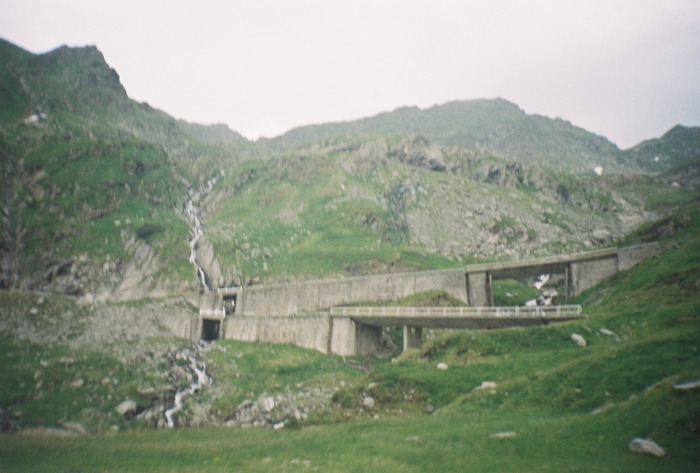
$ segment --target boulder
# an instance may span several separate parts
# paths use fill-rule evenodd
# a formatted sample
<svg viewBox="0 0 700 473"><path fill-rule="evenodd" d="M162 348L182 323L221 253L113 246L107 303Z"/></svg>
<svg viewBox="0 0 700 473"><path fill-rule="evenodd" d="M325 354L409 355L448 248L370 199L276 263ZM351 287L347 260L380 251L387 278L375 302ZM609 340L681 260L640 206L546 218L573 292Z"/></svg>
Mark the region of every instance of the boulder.
<svg viewBox="0 0 700 473"><path fill-rule="evenodd" d="M694 381L690 381L674 385L675 390L686 391L690 391L698 389L700 389L700 380L696 380Z"/></svg>
<svg viewBox="0 0 700 473"><path fill-rule="evenodd" d="M267 396L261 396L258 400L258 406L261 411L264 412L268 413L272 411L275 407L275 402L274 398Z"/></svg>
<svg viewBox="0 0 700 473"><path fill-rule="evenodd" d="M370 410L374 408L375 404L375 399L369 396L366 396L363 401L363 405L366 409Z"/></svg>
<svg viewBox="0 0 700 473"><path fill-rule="evenodd" d="M611 232L606 229L598 228L593 231L591 236L595 242L602 244L608 243L613 240L613 236Z"/></svg>
<svg viewBox="0 0 700 473"><path fill-rule="evenodd" d="M652 440L639 438L635 438L630 441L628 446L629 450L635 453L644 455L648 455L658 457L662 457L666 455L666 451Z"/></svg>
<svg viewBox="0 0 700 473"><path fill-rule="evenodd" d="M136 405L135 401L131 400L126 400L118 405L115 409L117 413L124 417L127 417L134 414L136 410Z"/></svg>
<svg viewBox="0 0 700 473"><path fill-rule="evenodd" d="M582 335L575 333L571 335L571 340L577 345L581 347L584 347L588 344Z"/></svg>
<svg viewBox="0 0 700 473"><path fill-rule="evenodd" d="M497 389L497 385L495 382L491 381L483 381L480 386L476 387L475 390L493 389Z"/></svg>
<svg viewBox="0 0 700 473"><path fill-rule="evenodd" d="M69 381L69 386L73 388L79 388L84 386L84 382L83 378L79 378L70 382Z"/></svg>
<svg viewBox="0 0 700 473"><path fill-rule="evenodd" d="M446 370L448 369L448 365L444 363L440 363L437 365L437 369L442 370Z"/></svg>
<svg viewBox="0 0 700 473"><path fill-rule="evenodd" d="M137 390L137 395L143 399L157 399L159 395L156 389L152 387L139 387Z"/></svg>
<svg viewBox="0 0 700 473"><path fill-rule="evenodd" d="M76 422L63 422L61 425L62 428L71 432L73 432L78 435L86 435L87 431L85 427L81 424Z"/></svg>

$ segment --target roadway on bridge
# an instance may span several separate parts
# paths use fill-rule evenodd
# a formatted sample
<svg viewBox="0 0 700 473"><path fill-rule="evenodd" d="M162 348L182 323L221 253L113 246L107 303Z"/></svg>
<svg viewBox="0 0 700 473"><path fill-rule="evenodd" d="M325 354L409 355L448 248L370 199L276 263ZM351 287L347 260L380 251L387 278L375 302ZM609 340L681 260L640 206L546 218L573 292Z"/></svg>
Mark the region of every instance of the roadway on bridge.
<svg viewBox="0 0 700 473"><path fill-rule="evenodd" d="M330 311L331 317L347 317L359 323L381 327L408 326L427 328L436 328L457 329L461 328L474 329L494 329L508 327L542 325L581 318L585 316L580 305L567 305L563 306L527 307L333 307Z"/></svg>

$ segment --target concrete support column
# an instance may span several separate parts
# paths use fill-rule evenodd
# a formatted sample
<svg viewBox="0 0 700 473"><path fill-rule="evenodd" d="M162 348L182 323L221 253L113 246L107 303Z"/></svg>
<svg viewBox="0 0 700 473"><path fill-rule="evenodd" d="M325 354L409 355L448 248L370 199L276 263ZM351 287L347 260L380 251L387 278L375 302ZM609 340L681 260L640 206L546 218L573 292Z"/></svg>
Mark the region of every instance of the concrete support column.
<svg viewBox="0 0 700 473"><path fill-rule="evenodd" d="M467 283L468 301L469 305L474 307L491 305L491 300L490 273L482 272L476 272L472 273L467 273Z"/></svg>
<svg viewBox="0 0 700 473"><path fill-rule="evenodd" d="M415 348L420 349L422 342L422 327L403 326L403 349L406 350Z"/></svg>

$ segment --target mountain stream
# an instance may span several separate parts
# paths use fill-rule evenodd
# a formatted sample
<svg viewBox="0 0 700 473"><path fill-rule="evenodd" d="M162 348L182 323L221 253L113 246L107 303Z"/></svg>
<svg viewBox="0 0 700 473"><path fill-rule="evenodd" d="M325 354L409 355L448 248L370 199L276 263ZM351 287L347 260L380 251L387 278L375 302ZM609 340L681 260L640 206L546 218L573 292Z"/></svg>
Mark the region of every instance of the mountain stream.
<svg viewBox="0 0 700 473"><path fill-rule="evenodd" d="M190 223L192 235L189 241L190 254L188 259L195 267L200 287L200 292L207 293L211 291L205 271L199 264L197 260L197 243L204 233L201 221L201 211L197 204L207 194L211 191L218 178L215 176L206 183L197 187L193 187L188 190L187 198L184 208L184 212ZM185 360L190 370L193 374L193 382L188 386L176 392L173 406L165 411L167 427L171 428L175 427L175 414L183 408L184 398L200 390L213 380L206 374L206 365L199 357L200 352L207 346L207 342L201 340L195 344L196 351L192 352L183 350L177 354L176 359Z"/></svg>
<svg viewBox="0 0 700 473"><path fill-rule="evenodd" d="M197 244L203 233L201 221L201 212L196 203L200 196L200 192L191 188L188 193L187 200L185 206L185 213L189 220L192 233L192 236L189 241L189 246L190 250L189 261L195 266L200 286L200 291L205 293L210 291L207 281L206 274L203 268L197 263Z"/></svg>
<svg viewBox="0 0 700 473"><path fill-rule="evenodd" d="M184 359L187 361L189 368L195 376L196 379L187 387L177 392L174 399L174 405L165 411L165 415L168 429L175 427L175 420L174 415L182 409L184 404L184 398L202 389L203 386L211 382L211 378L206 373L206 364L202 361L198 357L188 353L181 353L177 354L177 359ZM205 341L199 341L195 346L197 350L196 355L198 355L207 344Z"/></svg>

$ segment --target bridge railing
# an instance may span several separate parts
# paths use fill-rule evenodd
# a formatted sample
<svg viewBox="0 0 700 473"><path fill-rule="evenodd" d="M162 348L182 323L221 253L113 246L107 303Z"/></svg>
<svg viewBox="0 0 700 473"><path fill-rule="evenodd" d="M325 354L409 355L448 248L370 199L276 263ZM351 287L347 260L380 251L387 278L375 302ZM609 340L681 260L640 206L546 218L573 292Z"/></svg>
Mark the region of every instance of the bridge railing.
<svg viewBox="0 0 700 473"><path fill-rule="evenodd" d="M432 317L482 317L486 318L509 317L546 317L550 318L557 317L569 317L580 316L582 312L582 305L558 305L554 306L539 306L533 307L529 306L473 307L399 307L395 306L377 307L331 307L330 316L355 317L415 317L419 316Z"/></svg>

